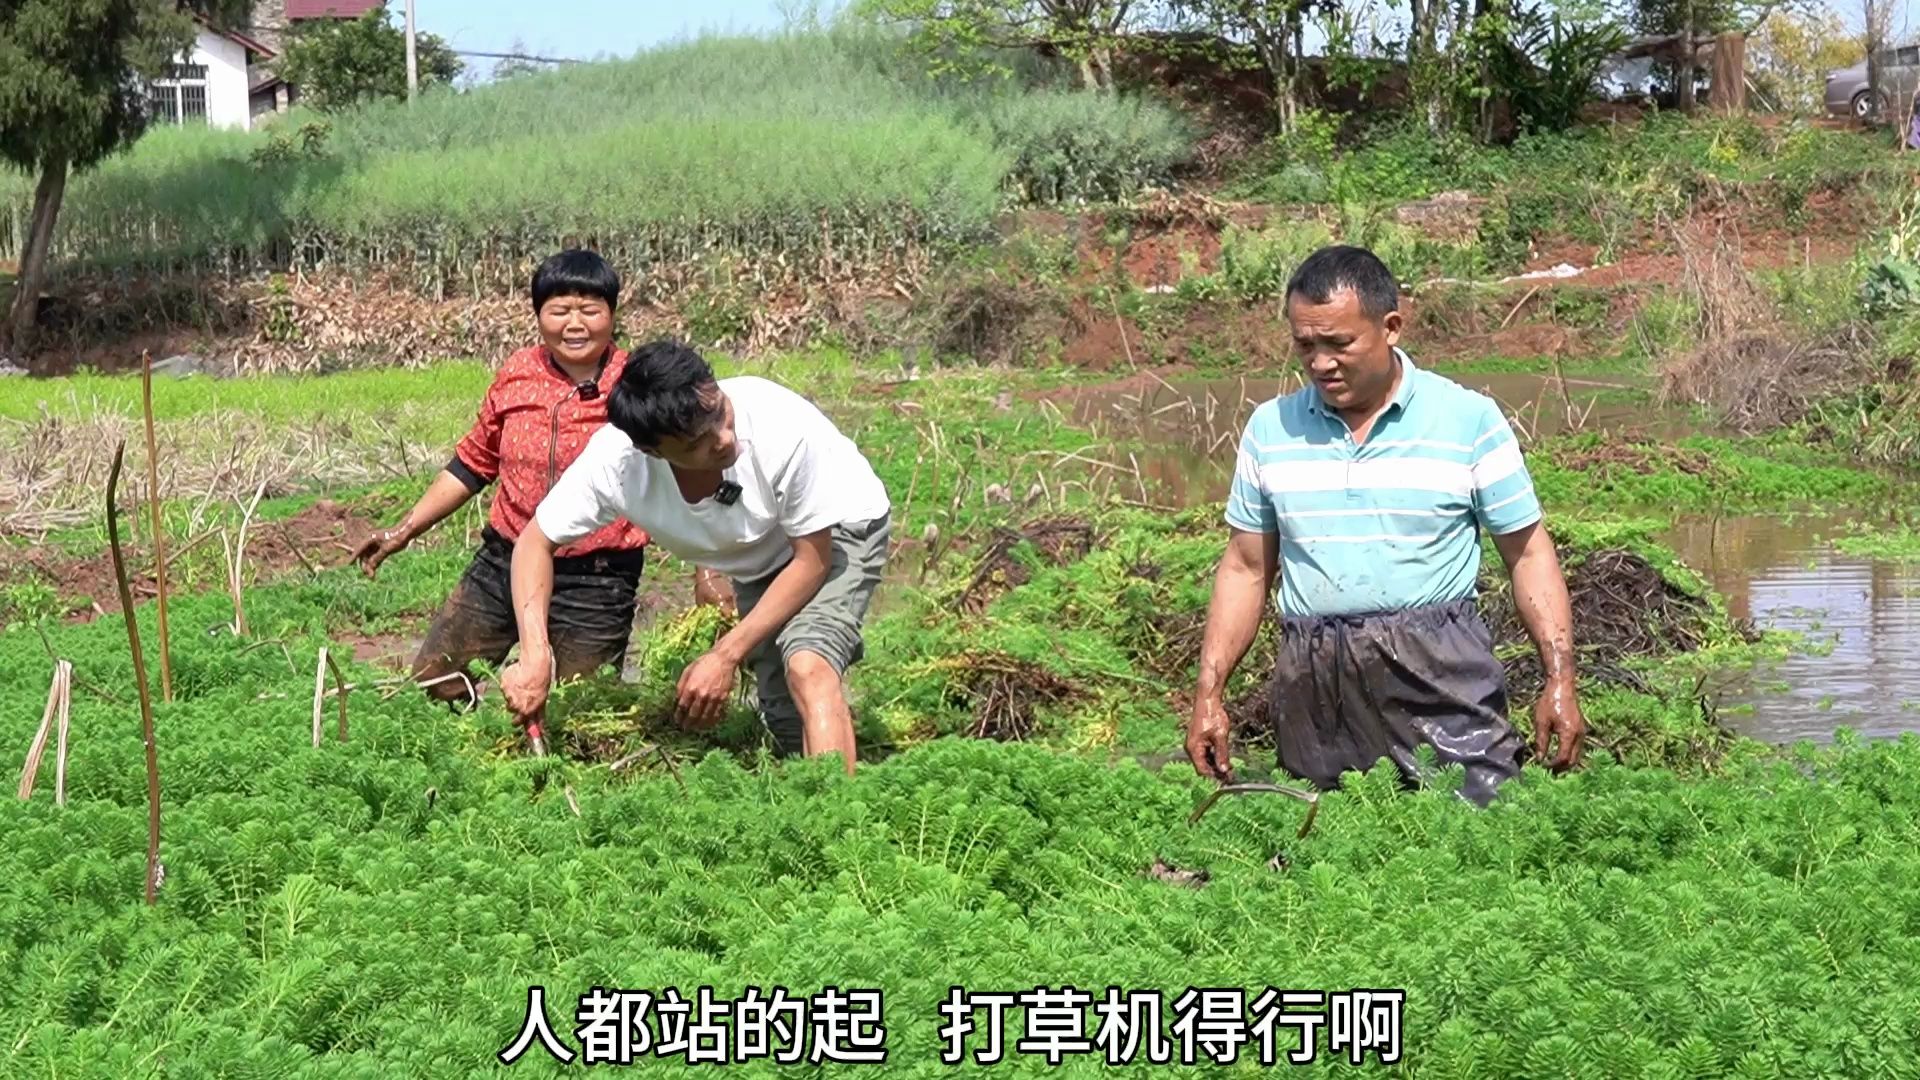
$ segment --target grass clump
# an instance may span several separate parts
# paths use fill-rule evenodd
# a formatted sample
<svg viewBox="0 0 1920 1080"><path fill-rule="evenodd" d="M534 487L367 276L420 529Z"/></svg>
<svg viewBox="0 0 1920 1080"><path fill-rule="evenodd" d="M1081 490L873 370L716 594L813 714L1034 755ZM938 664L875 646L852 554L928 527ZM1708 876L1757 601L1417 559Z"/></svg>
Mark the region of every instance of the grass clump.
<svg viewBox="0 0 1920 1080"><path fill-rule="evenodd" d="M1911 1029L1920 966L1895 932L1920 917L1918 742L1799 748L1783 759L1731 758L1722 775L1689 779L1596 756L1586 770L1555 780L1531 768L1485 811L1450 795L1458 775L1434 768L1430 790L1406 793L1386 763L1324 797L1311 834L1297 837L1304 809L1289 799L1233 798L1188 824L1208 785L1183 766L1156 771L1023 744L949 738L846 775L824 760L756 768L717 754L668 768L572 769L487 754L488 739L414 695L356 694L351 741L308 746L304 672L230 637L181 638L181 668L211 675L158 713L166 791L165 882L152 909L138 899L144 796L139 739L110 735L126 708L76 691L68 806L46 793L0 802L0 1011L14 1027L1 1053L9 1073L141 1077L241 1069L257 1076L470 1076L513 1040L537 984L560 1039L579 1052L572 1011L593 986L736 999L751 985L805 997L829 987L881 987L890 1069L942 1076L939 1007L953 986L1021 992L1036 985L1159 991L1161 1032L1177 1044L1176 1002L1189 987L1242 987L1247 1010L1268 984L1247 959L1286 973L1285 989L1402 988L1403 1069L1422 1075L1895 1075L1920 1049ZM24 746L36 721L47 660L36 643L0 635L0 743ZM51 630L88 682L117 687L127 668L115 623ZM261 610L315 626L314 597L263 589ZM1022 1075L1057 1074L1008 1038L1008 1067ZM316 640L289 636L295 666L311 666ZM1316 1072L1342 1070L1321 1026ZM537 1048L518 1068L563 1075ZM210 601L182 598L180 618L204 617ZM1156 864L1189 870L1176 886L1149 873ZM1091 1075L1108 1067L1095 1055L1067 1067ZM764 1060L737 1066L752 1076L781 1072Z"/></svg>
<svg viewBox="0 0 1920 1080"><path fill-rule="evenodd" d="M442 288L479 284L523 288L524 263L568 242L588 242L633 274L660 273L721 252L759 267L892 265L909 252L979 240L1006 201L1066 202L1118 198L1166 176L1190 138L1168 109L1138 100L1063 94L1024 82L1005 87L930 79L884 34L839 29L792 31L761 38L711 38L468 90L431 92L413 105L385 101L327 118L298 115L253 134L207 129L157 131L98 169L73 179L56 240L57 258L106 265L316 265L427 269ZM18 177L0 180L0 205L30 199L32 189ZM303 141L297 154L275 150L296 123Z"/></svg>

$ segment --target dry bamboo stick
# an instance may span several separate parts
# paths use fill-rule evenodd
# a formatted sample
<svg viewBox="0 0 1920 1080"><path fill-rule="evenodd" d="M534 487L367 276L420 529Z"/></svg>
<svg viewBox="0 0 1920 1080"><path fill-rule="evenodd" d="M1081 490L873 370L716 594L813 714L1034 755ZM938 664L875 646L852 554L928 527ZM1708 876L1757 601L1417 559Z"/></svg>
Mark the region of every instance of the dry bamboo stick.
<svg viewBox="0 0 1920 1080"><path fill-rule="evenodd" d="M343 744L348 740L348 693L351 688L346 682L335 660L324 648L321 654L333 677L338 696L338 717L337 740Z"/></svg>
<svg viewBox="0 0 1920 1080"><path fill-rule="evenodd" d="M158 474L157 445L152 397L152 364L150 352L143 349L142 382L143 406L147 454L148 500L152 535L152 545L156 566L158 640L163 701L172 702L168 604L168 566Z"/></svg>
<svg viewBox="0 0 1920 1080"><path fill-rule="evenodd" d="M32 741L24 763L16 794L21 801L30 798L44 753L45 746L58 710L60 679L60 666L56 663L53 677L51 681L42 720Z"/></svg>
<svg viewBox="0 0 1920 1080"><path fill-rule="evenodd" d="M68 747L72 678L73 668L69 662L62 660L59 664L61 679L61 696L57 728L56 771L56 806L64 807L66 800L66 767Z"/></svg>
<svg viewBox="0 0 1920 1080"><path fill-rule="evenodd" d="M119 534L118 515L115 499L124 455L124 440L116 446L107 480L106 511L110 546L125 625L127 630L141 708L149 795L149 835L145 898L149 906L154 905L162 869L159 859L160 825L160 786L149 685Z"/></svg>
<svg viewBox="0 0 1920 1080"><path fill-rule="evenodd" d="M325 689L325 677L327 673L327 648L321 646L315 672L313 701L312 706L312 747L318 748L321 741L321 721L323 710L323 697Z"/></svg>

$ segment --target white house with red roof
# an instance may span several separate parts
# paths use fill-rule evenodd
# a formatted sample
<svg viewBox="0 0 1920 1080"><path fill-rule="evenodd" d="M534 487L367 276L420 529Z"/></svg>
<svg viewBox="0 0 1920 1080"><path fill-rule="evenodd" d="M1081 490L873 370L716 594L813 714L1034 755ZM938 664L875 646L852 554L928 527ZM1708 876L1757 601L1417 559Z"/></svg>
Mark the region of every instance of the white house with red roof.
<svg viewBox="0 0 1920 1080"><path fill-rule="evenodd" d="M217 26L203 21L193 48L148 88L155 123L195 124L242 129L250 129L267 114L285 112L298 98L298 89L279 79L274 64L289 32L303 22L324 19L353 19L385 6L385 0L261 0L254 5L249 25L236 27Z"/></svg>

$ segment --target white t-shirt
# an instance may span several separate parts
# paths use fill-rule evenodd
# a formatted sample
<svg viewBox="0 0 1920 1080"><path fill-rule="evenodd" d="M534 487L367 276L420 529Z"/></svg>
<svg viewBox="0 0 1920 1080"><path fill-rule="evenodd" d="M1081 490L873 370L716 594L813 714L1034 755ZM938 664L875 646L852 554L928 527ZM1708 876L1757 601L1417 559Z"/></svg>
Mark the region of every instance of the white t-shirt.
<svg viewBox="0 0 1920 1080"><path fill-rule="evenodd" d="M670 464L634 447L629 437L611 424L603 425L537 508L535 521L556 546L581 538L622 516L650 534L651 541L677 556L746 582L761 579L785 566L792 556L791 539L843 524L866 523L891 512L888 494L861 451L808 399L772 381L755 377L734 377L717 384L732 402L740 455L723 476L743 489L733 505L724 505L712 496L690 505L681 494Z"/></svg>

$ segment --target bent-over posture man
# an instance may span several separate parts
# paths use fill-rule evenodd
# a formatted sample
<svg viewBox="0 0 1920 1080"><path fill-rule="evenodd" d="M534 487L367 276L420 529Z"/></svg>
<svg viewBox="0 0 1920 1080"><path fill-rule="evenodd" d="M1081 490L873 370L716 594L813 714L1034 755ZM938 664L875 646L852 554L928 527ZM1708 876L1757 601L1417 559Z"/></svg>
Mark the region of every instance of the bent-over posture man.
<svg viewBox="0 0 1920 1080"><path fill-rule="evenodd" d="M554 649L546 634L554 547L623 519L647 531L653 543L732 579L742 619L681 675L677 704L681 720L705 728L722 718L741 665L753 665L761 711L780 755L842 753L847 772L854 770L856 742L843 684L844 672L864 655L862 623L888 556L891 506L886 490L861 452L806 398L771 381L751 376L719 380L697 352L676 343L655 342L634 351L607 401L608 422L554 487L515 546L511 586L521 635L521 659L502 674L502 688L513 711L527 716L546 702Z"/></svg>
<svg viewBox="0 0 1920 1080"><path fill-rule="evenodd" d="M1493 400L1414 364L1398 346L1402 325L1395 280L1372 252L1341 246L1322 249L1301 265L1286 289L1287 318L1310 385L1261 405L1245 427L1225 517L1232 533L1214 583L1186 749L1198 771L1231 781L1224 685L1251 645L1277 574L1280 640L1270 694L1280 765L1321 788L1337 787L1340 775L1390 757L1409 783L1418 780L1414 748L1430 744L1441 763L1464 766L1464 796L1484 806L1518 769L1523 740L1507 723L1505 674L1475 600L1481 529L1487 530L1510 572L1517 609L1541 658L1547 684L1534 709L1536 752L1543 760L1557 734L1556 769L1577 765L1586 729L1577 701L1568 592L1518 442Z"/></svg>

